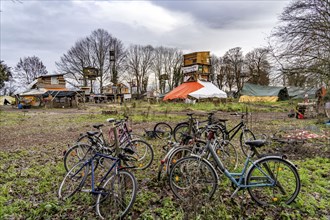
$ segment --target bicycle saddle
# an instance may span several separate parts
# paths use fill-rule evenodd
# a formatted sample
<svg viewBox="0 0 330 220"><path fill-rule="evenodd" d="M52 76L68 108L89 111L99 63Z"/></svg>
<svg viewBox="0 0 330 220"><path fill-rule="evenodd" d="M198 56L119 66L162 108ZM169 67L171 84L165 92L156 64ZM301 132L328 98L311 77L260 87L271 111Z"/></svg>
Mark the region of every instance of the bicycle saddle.
<svg viewBox="0 0 330 220"><path fill-rule="evenodd" d="M267 141L263 140L248 140L250 141L246 141L245 144L249 145L251 147L261 147L265 145L266 145Z"/></svg>
<svg viewBox="0 0 330 220"><path fill-rule="evenodd" d="M99 133L98 131L88 131L86 132L89 136L93 136Z"/></svg>
<svg viewBox="0 0 330 220"><path fill-rule="evenodd" d="M98 129L103 126L105 125L103 124L97 124L92 126L97 129Z"/></svg>
<svg viewBox="0 0 330 220"><path fill-rule="evenodd" d="M191 116L195 113L187 113L188 116Z"/></svg>

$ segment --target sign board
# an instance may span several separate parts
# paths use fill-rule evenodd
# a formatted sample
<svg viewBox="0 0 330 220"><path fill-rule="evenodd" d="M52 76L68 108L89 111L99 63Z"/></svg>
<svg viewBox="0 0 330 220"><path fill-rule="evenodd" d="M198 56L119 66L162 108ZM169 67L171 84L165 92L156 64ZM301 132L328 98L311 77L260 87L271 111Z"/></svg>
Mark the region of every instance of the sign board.
<svg viewBox="0 0 330 220"><path fill-rule="evenodd" d="M131 99L132 97L132 95L130 94L124 94L124 99Z"/></svg>
<svg viewBox="0 0 330 220"><path fill-rule="evenodd" d="M182 73L184 74L192 72L194 72L198 71L199 66L198 65L194 65L192 66L184 67L180 68L182 69Z"/></svg>

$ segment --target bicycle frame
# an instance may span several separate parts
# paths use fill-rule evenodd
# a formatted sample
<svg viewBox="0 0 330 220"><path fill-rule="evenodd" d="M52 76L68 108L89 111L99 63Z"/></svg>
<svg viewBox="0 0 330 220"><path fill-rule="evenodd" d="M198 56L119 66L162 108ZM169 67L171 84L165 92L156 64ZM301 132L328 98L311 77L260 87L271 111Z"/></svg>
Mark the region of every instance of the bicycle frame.
<svg viewBox="0 0 330 220"><path fill-rule="evenodd" d="M95 189L95 176L94 169L95 165L94 163L95 159L100 158L105 158L114 161L113 163L104 176L102 177L100 183L99 181L99 185L103 185L102 184L107 178L109 174L114 168L116 169L115 172L119 171L118 170L118 167L120 167L120 159L107 155L99 153L95 153L95 155L91 158L87 160L81 168L81 169L78 170L78 172L86 166L86 164L89 164L91 167L91 190L81 190L84 192L89 192L93 194L106 194L106 193Z"/></svg>
<svg viewBox="0 0 330 220"><path fill-rule="evenodd" d="M120 133L119 130L121 128L110 128L109 131L109 136L110 138L114 131L114 129L117 129L119 145L121 145L126 142L130 143L131 139L132 141L131 135L128 128L126 123L122 123L122 130Z"/></svg>
<svg viewBox="0 0 330 220"><path fill-rule="evenodd" d="M231 181L233 183L237 186L237 188L233 194L232 196L235 195L238 190L242 188L255 187L259 187L274 186L276 181L266 173L258 166L257 166L255 161L251 160L251 156L249 154L247 157L244 163L244 165L243 170L239 173L232 173L227 170L224 166L220 159L211 145L211 141L209 139L206 146L206 148L210 151L211 155L220 169ZM249 167L250 170L252 166L255 166L260 172L264 174L267 179L271 182L267 184L265 183L255 184L251 185L247 185L243 183L245 175L246 172ZM234 177L239 177L239 179L238 180ZM251 166L247 166L251 163L252 164ZM200 157L197 155L193 155L198 157Z"/></svg>
<svg viewBox="0 0 330 220"><path fill-rule="evenodd" d="M228 131L225 125L225 130L224 130L226 137L225 139L230 141L234 138L241 128L245 127L245 125L242 121L230 130ZM231 133L234 132L231 136L230 133Z"/></svg>

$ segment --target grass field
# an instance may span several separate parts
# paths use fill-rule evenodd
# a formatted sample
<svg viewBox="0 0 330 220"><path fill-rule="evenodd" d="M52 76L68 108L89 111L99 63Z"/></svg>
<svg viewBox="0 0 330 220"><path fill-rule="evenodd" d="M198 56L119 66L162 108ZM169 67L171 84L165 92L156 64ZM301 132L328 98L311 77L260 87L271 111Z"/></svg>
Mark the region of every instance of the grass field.
<svg viewBox="0 0 330 220"><path fill-rule="evenodd" d="M286 103L247 105L232 103L200 103L196 105L177 104L152 104L135 102L123 105L85 105L78 109L35 109L23 110L1 107L0 114L0 219L97 219L94 206L95 199L90 194L80 193L78 198L65 202L58 201L57 191L65 173L63 165L63 153L75 140L80 134L92 129L91 124L104 123L107 118L111 117L120 118L125 114L130 116L130 124L136 133L145 134L144 129L151 130L157 122L165 121L173 125L186 119L186 113L195 112L197 117L204 118L206 112L217 111L216 117L229 119L228 126L232 127L240 119L229 114L236 111L248 111L252 113L249 119L249 127L259 138L263 134L270 135L280 130L291 133L298 129L320 135L320 137L307 140L304 144L296 145L274 144L268 146L263 149L263 153L269 153L286 154L290 160L298 166L302 185L302 189L296 201L289 206L285 205L278 207L259 207L252 201L247 192L241 190L236 197L230 200L230 196L234 190L226 179L221 177L220 185L213 199L205 203L197 201L192 201L188 204L183 204L174 197L166 181L158 182L156 177L160 159L166 154L161 147L164 143L154 140L147 140L152 144L155 154L155 159L151 167L143 171L133 171L138 181L139 187L137 198L127 219L319 219L330 220L330 214L330 129L324 124L325 118L319 118L300 120L293 118L288 118L287 114L292 104ZM119 114L111 115L101 114L107 110L115 110ZM238 147L238 138L234 145ZM241 155L240 162L244 161Z"/></svg>

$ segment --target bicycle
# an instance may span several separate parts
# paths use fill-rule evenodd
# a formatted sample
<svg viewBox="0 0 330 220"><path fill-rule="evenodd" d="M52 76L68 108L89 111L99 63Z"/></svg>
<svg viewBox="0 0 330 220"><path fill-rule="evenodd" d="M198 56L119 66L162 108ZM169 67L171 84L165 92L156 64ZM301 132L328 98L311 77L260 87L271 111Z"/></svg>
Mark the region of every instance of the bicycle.
<svg viewBox="0 0 330 220"><path fill-rule="evenodd" d="M169 142L170 149L169 149L164 157L161 161L158 171L158 181L162 180L162 176L163 172L167 177L169 175L171 167L181 158L189 156L191 153L196 154L204 154L203 151L206 145L205 141L190 137L189 135L185 134L185 137L180 144L174 142ZM226 141L219 142L218 138L216 136L212 139L211 144L213 148L216 152L219 157L223 160L226 166L233 169L237 169L238 160L238 156L235 148L230 142ZM209 128L217 130L217 128L213 126L215 125L211 125L204 131L208 132ZM209 160L211 160L211 154L202 155Z"/></svg>
<svg viewBox="0 0 330 220"><path fill-rule="evenodd" d="M111 155L115 153L112 146L112 148L107 145L101 128L104 125L95 125L94 127L99 129L99 131L88 131L85 135L81 136L88 139L88 144L79 142L73 146L65 153L64 158L64 165L66 170L69 171L72 165L88 157L86 149L87 150L90 146L94 146L94 151L100 152ZM148 168L151 164L154 157L154 153L152 148L150 144L143 140L137 139L132 139L126 126L125 125L120 136L118 137L120 148L129 148L134 151L134 155L137 159L135 169L140 169L142 170ZM110 129L113 135L116 130L117 135L120 129L117 129L127 122L127 118L124 120L119 120L115 127ZM106 120L110 123L113 123L116 119L111 118Z"/></svg>
<svg viewBox="0 0 330 220"><path fill-rule="evenodd" d="M245 144L245 142L251 140L256 140L255 136L252 131L247 128L246 123L244 119L245 114L244 113L238 114L240 113L235 113L230 115L240 116L241 118L240 122L229 130L228 131L226 123L229 120L225 119L219 119L222 123L217 125L221 128L220 130L221 134L219 134L220 138L222 138L222 140L225 140L230 142L236 135L240 131L241 131L240 138L240 146L243 153L246 157L248 154L247 150L250 148Z"/></svg>
<svg viewBox="0 0 330 220"><path fill-rule="evenodd" d="M97 213L102 219L107 218L118 219L124 217L132 206L135 200L137 191L137 182L133 174L125 169L131 167L123 167L121 162L130 160L127 155L120 153L115 157L109 155L96 152L92 157L85 161L81 161L74 165L65 176L58 190L58 197L63 200L65 200L71 197L80 191L90 193L95 196L97 196L96 201L96 209ZM112 165L110 167L97 185L95 183L95 167L101 159L106 160L107 159L113 161ZM91 176L91 189L86 189L82 188L86 185L86 180L89 175ZM124 152L133 153L128 147ZM115 149L119 150L118 143Z"/></svg>
<svg viewBox="0 0 330 220"><path fill-rule="evenodd" d="M207 144L203 141L190 139L192 140L186 145L181 144L183 143L169 142L168 145L170 148L167 152L166 154L160 162L160 166L159 166L157 178L159 182L162 179L163 175L168 176L171 168L179 159L190 155L193 152L197 153L198 149L199 149L205 146ZM164 146L163 149L165 150Z"/></svg>
<svg viewBox="0 0 330 220"><path fill-rule="evenodd" d="M140 139L142 137L131 132L133 131L129 129L127 125L128 117L129 116L125 116L125 118L121 120L121 124L117 127L117 131L119 139L119 143L121 144L126 143L130 140L136 139ZM104 137L102 128L105 124L96 124L92 126L93 128L97 129L98 133L95 134L94 139L94 140L102 145L107 147L110 148L114 147L115 142L114 141L113 129L116 129L114 128L110 128L108 133L109 137L107 142L105 137ZM88 134L81 134L79 138L77 139L76 143L84 143L88 144L90 143L90 139ZM109 118L108 120L107 118L107 122L114 120L113 118Z"/></svg>
<svg viewBox="0 0 330 220"><path fill-rule="evenodd" d="M231 198L235 196L238 191L242 189L247 189L252 199L258 204L263 206L270 205L277 205L281 203L291 204L298 195L301 187L300 178L296 166L287 160L285 156L266 156L253 161L252 158L257 151L256 148L260 148L267 143L263 140L252 140L245 143L250 149L245 161L243 169L240 173L232 173L227 170L214 150L211 146L210 141L215 133L211 131L208 135L208 141L205 149L211 153L213 159L222 171L224 175L229 179L236 188ZM170 187L176 197L182 200L186 200L191 196L203 199L212 197L216 190L218 184L219 178L214 168L210 162L199 155L190 155L192 156L180 159L171 169L169 179Z"/></svg>
<svg viewBox="0 0 330 220"><path fill-rule="evenodd" d="M204 136L203 134L205 133L205 126L200 128L200 124L208 122L206 123L209 124L213 124L213 118L212 118L214 114L213 112L209 113L208 114L208 119L203 121L199 121L195 118L193 118L193 113L187 113L188 118L189 116L188 121L177 124L173 131L173 136L175 141L179 143L182 138L182 134L188 134L192 136L200 138Z"/></svg>

